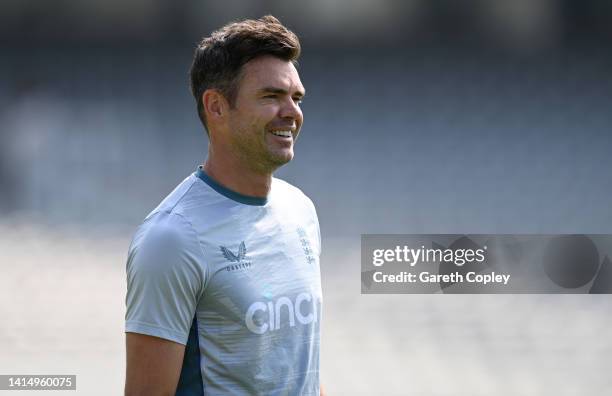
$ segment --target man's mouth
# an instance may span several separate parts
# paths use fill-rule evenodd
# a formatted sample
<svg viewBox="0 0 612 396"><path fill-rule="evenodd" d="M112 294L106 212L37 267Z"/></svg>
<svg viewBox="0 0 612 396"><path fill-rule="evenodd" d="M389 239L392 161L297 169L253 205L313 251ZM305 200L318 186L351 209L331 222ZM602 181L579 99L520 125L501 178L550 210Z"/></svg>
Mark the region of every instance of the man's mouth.
<svg viewBox="0 0 612 396"><path fill-rule="evenodd" d="M292 132L289 130L285 130L287 131L271 131L272 134L276 136L287 138L292 138Z"/></svg>

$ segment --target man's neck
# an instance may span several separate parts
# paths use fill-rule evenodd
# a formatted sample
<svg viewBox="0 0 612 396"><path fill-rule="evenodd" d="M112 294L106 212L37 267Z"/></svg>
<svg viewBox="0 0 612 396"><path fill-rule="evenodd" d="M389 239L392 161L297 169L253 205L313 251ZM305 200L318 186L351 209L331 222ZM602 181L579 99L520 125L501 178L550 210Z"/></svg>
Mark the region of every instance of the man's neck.
<svg viewBox="0 0 612 396"><path fill-rule="evenodd" d="M221 161L210 152L209 155L203 166L203 169L209 177L218 183L227 188L242 195L265 198L270 191L272 180L272 173L259 173L248 167L244 166L237 161Z"/></svg>

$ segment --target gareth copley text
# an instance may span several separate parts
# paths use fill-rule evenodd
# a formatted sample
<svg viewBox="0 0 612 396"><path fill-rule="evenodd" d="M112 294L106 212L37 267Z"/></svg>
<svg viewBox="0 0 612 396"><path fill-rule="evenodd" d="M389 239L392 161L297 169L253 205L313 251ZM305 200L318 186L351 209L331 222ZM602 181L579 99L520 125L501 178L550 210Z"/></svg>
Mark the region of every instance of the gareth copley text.
<svg viewBox="0 0 612 396"><path fill-rule="evenodd" d="M439 283L443 282L448 283L476 283L484 285L494 283L502 283L506 286L510 279L510 274L498 274L494 272L487 274L481 274L472 271L465 274L458 273L458 272L447 274L432 274L428 272L423 272L416 274L407 272L403 272L396 274L385 274L381 272L375 272L373 275L374 282L379 283Z"/></svg>
<svg viewBox="0 0 612 396"><path fill-rule="evenodd" d="M432 262L439 263L453 263L458 266L462 266L467 263L481 263L485 261L485 254L487 247L486 245L481 249L458 249L426 248L422 246L416 249L405 246L396 246L395 249L377 249L373 250L372 263L375 266L381 266L385 263L394 262L403 262L408 264L412 267L419 263L428 263Z"/></svg>

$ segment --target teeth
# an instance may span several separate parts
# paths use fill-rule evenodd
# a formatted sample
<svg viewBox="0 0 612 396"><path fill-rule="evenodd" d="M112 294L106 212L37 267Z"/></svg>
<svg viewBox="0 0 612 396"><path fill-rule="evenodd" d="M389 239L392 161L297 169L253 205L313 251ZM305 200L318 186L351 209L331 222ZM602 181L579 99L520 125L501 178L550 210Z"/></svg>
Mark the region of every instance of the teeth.
<svg viewBox="0 0 612 396"><path fill-rule="evenodd" d="M291 131L272 131L272 135L273 134L277 136L284 137L292 137L292 135Z"/></svg>

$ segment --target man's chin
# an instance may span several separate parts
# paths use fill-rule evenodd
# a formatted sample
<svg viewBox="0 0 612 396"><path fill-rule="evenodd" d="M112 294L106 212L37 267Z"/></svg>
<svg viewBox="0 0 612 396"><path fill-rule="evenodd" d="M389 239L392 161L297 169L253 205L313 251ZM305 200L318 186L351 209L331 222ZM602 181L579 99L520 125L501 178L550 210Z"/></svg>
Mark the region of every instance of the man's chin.
<svg viewBox="0 0 612 396"><path fill-rule="evenodd" d="M272 163L276 165L276 167L278 167L284 165L289 162L293 159L294 155L293 151L291 149L291 151L280 153L273 153L270 157Z"/></svg>

